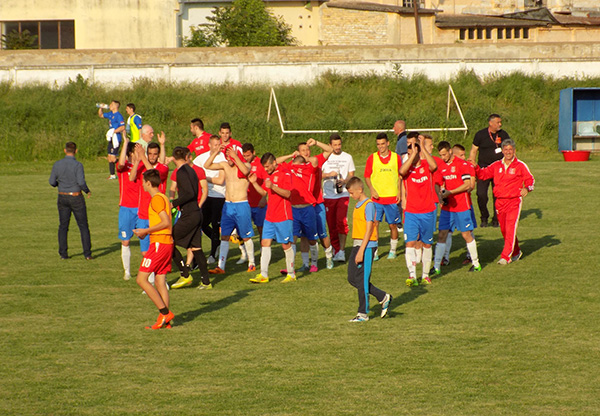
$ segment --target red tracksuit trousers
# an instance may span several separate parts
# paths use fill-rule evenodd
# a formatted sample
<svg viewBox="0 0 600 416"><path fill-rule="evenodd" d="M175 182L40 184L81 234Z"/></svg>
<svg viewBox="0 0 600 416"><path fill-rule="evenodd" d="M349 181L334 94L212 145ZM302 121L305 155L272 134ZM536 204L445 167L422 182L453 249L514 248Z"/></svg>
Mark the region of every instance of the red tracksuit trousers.
<svg viewBox="0 0 600 416"><path fill-rule="evenodd" d="M496 201L496 208L498 220L500 224L501 231L504 238L504 246L501 257L510 262L512 256L520 253L520 249L517 237L517 230L522 204L522 197L517 198L498 198Z"/></svg>

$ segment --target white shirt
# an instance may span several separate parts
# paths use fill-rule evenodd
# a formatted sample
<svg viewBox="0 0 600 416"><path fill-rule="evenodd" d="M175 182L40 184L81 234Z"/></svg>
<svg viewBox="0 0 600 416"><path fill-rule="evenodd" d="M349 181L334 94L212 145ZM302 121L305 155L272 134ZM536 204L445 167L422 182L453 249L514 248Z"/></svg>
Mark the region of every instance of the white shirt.
<svg viewBox="0 0 600 416"><path fill-rule="evenodd" d="M205 171L206 177L215 178L219 176L220 170L216 170L206 169L204 167L205 162L208 160L211 154L210 152L205 152L194 159L193 163L198 166L203 168ZM223 185L219 185L208 182L208 197L217 198L225 198L225 182ZM225 162L226 160L225 156L220 152L214 159L213 163Z"/></svg>
<svg viewBox="0 0 600 416"><path fill-rule="evenodd" d="M348 179L349 172L355 172L355 166L351 155L343 151L338 155L332 153L326 162L322 165L322 172L325 174L333 172L337 172L340 178L344 180ZM324 179L323 184L323 197L326 199L338 199L344 197L349 197L349 194L344 185L342 193L337 193L335 188L336 180L334 177Z"/></svg>

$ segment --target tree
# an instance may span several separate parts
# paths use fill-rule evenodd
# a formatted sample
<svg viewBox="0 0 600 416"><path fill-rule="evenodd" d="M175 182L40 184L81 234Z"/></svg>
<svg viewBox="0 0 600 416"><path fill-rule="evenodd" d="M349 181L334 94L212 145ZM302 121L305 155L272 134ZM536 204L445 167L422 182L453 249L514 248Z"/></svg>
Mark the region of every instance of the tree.
<svg viewBox="0 0 600 416"><path fill-rule="evenodd" d="M19 33L19 32L13 29L10 33L2 35L1 42L4 49L14 50L25 49L38 49L37 35L32 35L29 30L25 30Z"/></svg>
<svg viewBox="0 0 600 416"><path fill-rule="evenodd" d="M216 46L220 45L231 46L287 46L294 45L298 42L291 34L291 27L285 23L282 17L276 17L267 10L262 0L234 0L231 6L219 7L212 11L213 16L206 18L213 23L190 28L192 32L191 38L184 38L184 46Z"/></svg>

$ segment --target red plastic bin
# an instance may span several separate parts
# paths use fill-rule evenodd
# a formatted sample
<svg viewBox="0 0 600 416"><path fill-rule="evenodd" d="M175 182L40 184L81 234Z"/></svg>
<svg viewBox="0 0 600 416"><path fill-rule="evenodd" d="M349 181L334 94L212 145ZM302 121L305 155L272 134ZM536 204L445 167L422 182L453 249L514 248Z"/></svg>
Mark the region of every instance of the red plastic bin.
<svg viewBox="0 0 600 416"><path fill-rule="evenodd" d="M590 156L591 151L576 150L574 151L562 151L563 156L565 161L568 162L573 162L588 161Z"/></svg>

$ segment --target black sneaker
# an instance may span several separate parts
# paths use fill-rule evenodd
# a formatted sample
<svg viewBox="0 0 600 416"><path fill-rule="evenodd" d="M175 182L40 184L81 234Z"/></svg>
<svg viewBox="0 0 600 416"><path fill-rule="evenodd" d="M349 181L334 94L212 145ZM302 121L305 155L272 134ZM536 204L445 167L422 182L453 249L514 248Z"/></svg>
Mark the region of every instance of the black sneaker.
<svg viewBox="0 0 600 416"><path fill-rule="evenodd" d="M481 228L485 228L489 226L488 223L487 219L485 220L482 219L480 225Z"/></svg>
<svg viewBox="0 0 600 416"><path fill-rule="evenodd" d="M498 228L499 226L499 221L497 219L493 219L492 223L492 227Z"/></svg>

